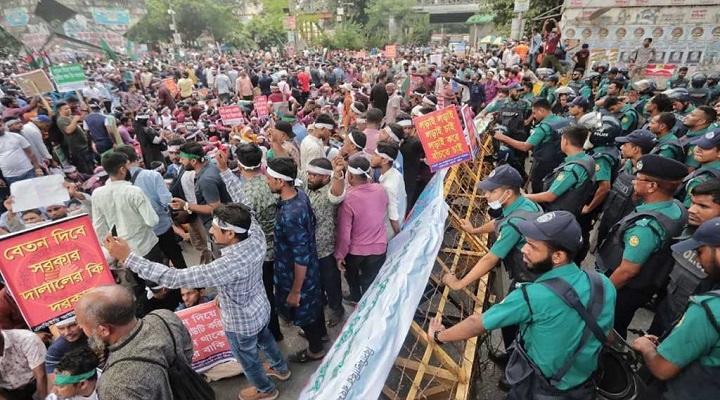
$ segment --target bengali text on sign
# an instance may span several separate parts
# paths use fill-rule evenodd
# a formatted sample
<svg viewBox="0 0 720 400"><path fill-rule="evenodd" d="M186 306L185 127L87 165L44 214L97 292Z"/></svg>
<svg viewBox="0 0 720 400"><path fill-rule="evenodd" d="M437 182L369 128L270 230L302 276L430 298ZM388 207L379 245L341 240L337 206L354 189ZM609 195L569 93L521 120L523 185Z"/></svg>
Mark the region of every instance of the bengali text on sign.
<svg viewBox="0 0 720 400"><path fill-rule="evenodd" d="M244 116L242 111L239 106L235 105L230 106L220 107L219 106L218 110L224 125L236 125L240 124L244 122Z"/></svg>
<svg viewBox="0 0 720 400"><path fill-rule="evenodd" d="M254 99L254 109L258 118L265 117L269 115L269 109L268 100L267 96L259 96Z"/></svg>
<svg viewBox="0 0 720 400"><path fill-rule="evenodd" d="M201 373L217 365L234 359L220 317L220 311L213 302L208 302L190 308L178 311L176 313L190 333L193 343L193 348L194 352L192 362L193 369Z"/></svg>
<svg viewBox="0 0 720 400"><path fill-rule="evenodd" d="M450 106L414 119L414 123L417 129L418 136L423 146L427 162L433 172L460 163L471 160L472 156L456 110L454 106Z"/></svg>
<svg viewBox="0 0 720 400"><path fill-rule="evenodd" d="M66 219L0 239L0 271L17 304L25 320L32 330L37 331L74 315L74 306L84 293L95 287L115 283L89 217L83 215Z"/></svg>

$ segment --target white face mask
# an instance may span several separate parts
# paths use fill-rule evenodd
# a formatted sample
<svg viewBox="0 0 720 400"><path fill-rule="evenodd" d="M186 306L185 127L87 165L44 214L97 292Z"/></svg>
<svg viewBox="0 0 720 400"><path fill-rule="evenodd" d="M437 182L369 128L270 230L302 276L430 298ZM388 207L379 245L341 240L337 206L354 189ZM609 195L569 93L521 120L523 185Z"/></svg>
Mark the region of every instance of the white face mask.
<svg viewBox="0 0 720 400"><path fill-rule="evenodd" d="M495 201L488 202L488 205L491 209L496 210L502 208L502 203L508 199L506 197L504 200L502 195L501 198Z"/></svg>

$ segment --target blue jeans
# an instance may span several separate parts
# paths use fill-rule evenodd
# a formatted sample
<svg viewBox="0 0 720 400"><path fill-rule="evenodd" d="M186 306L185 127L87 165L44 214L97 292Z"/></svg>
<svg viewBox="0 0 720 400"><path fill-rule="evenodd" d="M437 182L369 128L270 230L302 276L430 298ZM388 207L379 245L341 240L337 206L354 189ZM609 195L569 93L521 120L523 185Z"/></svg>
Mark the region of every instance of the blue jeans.
<svg viewBox="0 0 720 400"><path fill-rule="evenodd" d="M235 332L226 331L226 336L228 340L232 351L234 355L243 368L245 375L250 383L261 392L268 393L273 391L275 387L266 374L257 349L259 346L265 354L267 359L274 370L281 374L286 373L289 369L287 364L269 329L266 325L256 336L247 336L239 334Z"/></svg>
<svg viewBox="0 0 720 400"><path fill-rule="evenodd" d="M9 187L14 182L35 178L36 174L33 168L27 172L15 177L6 177L5 179Z"/></svg>

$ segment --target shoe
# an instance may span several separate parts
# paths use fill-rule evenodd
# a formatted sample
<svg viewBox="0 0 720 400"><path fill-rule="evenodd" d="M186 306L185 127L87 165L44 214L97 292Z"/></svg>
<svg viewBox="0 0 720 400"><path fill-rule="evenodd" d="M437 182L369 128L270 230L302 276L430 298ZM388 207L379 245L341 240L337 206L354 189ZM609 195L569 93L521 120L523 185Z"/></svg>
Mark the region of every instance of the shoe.
<svg viewBox="0 0 720 400"><path fill-rule="evenodd" d="M488 354L488 358L495 363L503 368L506 367L509 360L509 356L508 353L501 351L493 351Z"/></svg>
<svg viewBox="0 0 720 400"><path fill-rule="evenodd" d="M323 350L323 353L311 355L308 350L301 350L297 352L288 356L288 361L298 363L305 363L309 362L322 360L326 354Z"/></svg>
<svg viewBox="0 0 720 400"><path fill-rule="evenodd" d="M498 382L498 387L501 391L508 392L510 391L511 387L511 386L507 380L503 372L503 374L501 377Z"/></svg>
<svg viewBox="0 0 720 400"><path fill-rule="evenodd" d="M275 369L271 368L270 364L266 362L262 364L264 365L263 366L267 375L271 377L275 378L281 381L287 381L291 376L291 371L289 370L285 373L283 374L276 371Z"/></svg>
<svg viewBox="0 0 720 400"><path fill-rule="evenodd" d="M275 388L270 392L266 393L260 392L257 388L253 386L241 390L238 395L239 400L273 400L277 399L279 395L279 391Z"/></svg>
<svg viewBox="0 0 720 400"><path fill-rule="evenodd" d="M327 335L323 335L321 339L324 343L326 343L330 341L329 335L325 334ZM307 339L306 336L306 335L303 329L299 329L298 333L302 338Z"/></svg>
<svg viewBox="0 0 720 400"><path fill-rule="evenodd" d="M328 327L333 327L341 323L343 323L342 322L344 318L344 314L339 315L334 313L332 313L330 317L328 319L327 323L326 323Z"/></svg>

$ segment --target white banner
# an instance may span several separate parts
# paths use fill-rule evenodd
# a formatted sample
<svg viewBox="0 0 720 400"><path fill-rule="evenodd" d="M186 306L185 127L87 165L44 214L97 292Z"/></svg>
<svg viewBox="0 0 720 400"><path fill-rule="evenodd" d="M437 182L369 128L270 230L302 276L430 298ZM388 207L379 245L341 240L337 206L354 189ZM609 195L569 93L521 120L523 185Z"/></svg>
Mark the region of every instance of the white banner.
<svg viewBox="0 0 720 400"><path fill-rule="evenodd" d="M402 231L392 240L388 249L386 261L375 280L347 321L339 337L300 395L301 400L375 399L379 397L388 375L402 346L431 273L443 236L448 207L444 200L443 185L446 170L440 170L433 178L421 195L409 216Z"/></svg>

